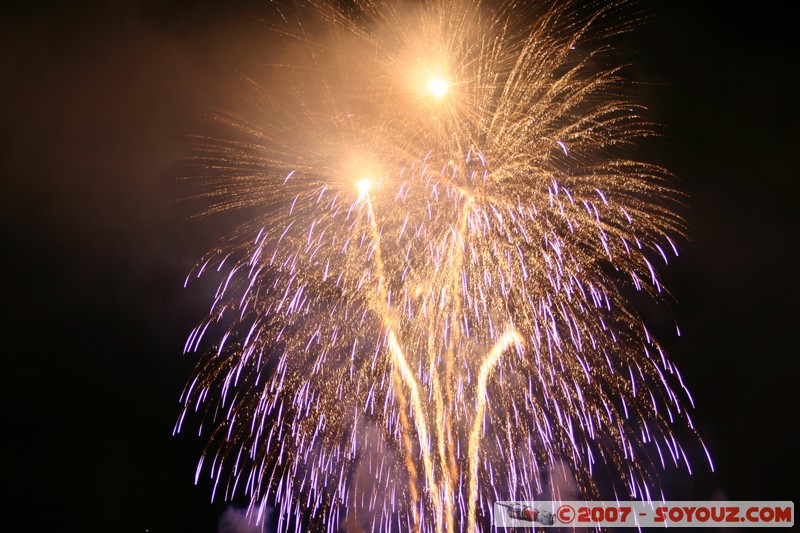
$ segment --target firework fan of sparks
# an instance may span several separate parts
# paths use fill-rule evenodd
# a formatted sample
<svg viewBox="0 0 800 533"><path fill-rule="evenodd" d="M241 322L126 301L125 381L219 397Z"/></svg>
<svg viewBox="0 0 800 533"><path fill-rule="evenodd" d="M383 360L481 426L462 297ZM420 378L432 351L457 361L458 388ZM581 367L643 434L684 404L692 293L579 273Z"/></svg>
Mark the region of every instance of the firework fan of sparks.
<svg viewBox="0 0 800 533"><path fill-rule="evenodd" d="M225 239L190 276L214 269L222 276L209 316L190 334L185 351L205 353L183 395L184 407L176 431L188 412L201 411L213 435L196 473L209 473L217 496L247 495L252 516L260 521L267 504L277 504L282 527L302 523L333 531L355 521L368 530L473 531L497 499L536 499L554 465L566 464L586 497L597 493L597 470L610 472L622 491L636 498L656 497L658 468L688 461L670 426L692 424L680 399L690 399L676 370L623 297L629 285L658 299L662 290L655 268L677 252L671 236L682 235L683 223L673 210L680 197L661 168L629 158L630 145L653 130L625 97L618 70L602 66L607 57L601 39L623 28L596 31L614 4L590 16L576 16L569 6L548 6L536 14L511 2L497 6L477 0L430 0L413 3L359 0L346 7L317 2L286 10L277 26L284 47L268 88L252 83L259 113L245 116L219 112L215 118L231 135L198 139L196 157L210 214L248 206L261 214ZM209 332L220 332L212 347L202 341Z"/></svg>

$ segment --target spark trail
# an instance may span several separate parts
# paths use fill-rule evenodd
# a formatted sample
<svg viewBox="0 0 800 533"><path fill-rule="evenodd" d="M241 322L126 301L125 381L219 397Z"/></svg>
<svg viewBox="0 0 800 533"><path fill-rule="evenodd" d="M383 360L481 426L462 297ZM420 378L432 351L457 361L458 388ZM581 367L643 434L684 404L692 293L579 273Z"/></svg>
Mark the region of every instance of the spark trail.
<svg viewBox="0 0 800 533"><path fill-rule="evenodd" d="M653 131L626 94L618 67L608 67L605 40L628 26L603 27L620 6L613 2L587 18L566 4L534 8L475 0L428 0L410 3L358 0L345 7L323 2L300 3L284 11L273 29L282 39L281 61L268 66L270 83L250 82L255 111L245 114L220 112L214 117L227 136L198 137L196 160L209 215L249 207L260 214L221 241L189 277L216 271L221 280L209 314L188 337L186 351L204 353L181 398L185 405L175 431L194 410L211 430L210 443L198 467L213 479L214 496L247 495L253 519L262 520L266 505L277 505L282 529L304 525L331 532L354 521L365 530L473 531L485 523L493 500L533 499L542 493L548 470L566 462L587 497L597 493L596 468L612 472L616 490L636 498L658 497L658 468L689 462L671 427L692 425L681 399L690 399L678 372L626 300L630 289L661 299L657 265L678 252L672 238L683 235L684 223L674 212L682 196L670 186L667 171L632 157L634 142Z"/></svg>

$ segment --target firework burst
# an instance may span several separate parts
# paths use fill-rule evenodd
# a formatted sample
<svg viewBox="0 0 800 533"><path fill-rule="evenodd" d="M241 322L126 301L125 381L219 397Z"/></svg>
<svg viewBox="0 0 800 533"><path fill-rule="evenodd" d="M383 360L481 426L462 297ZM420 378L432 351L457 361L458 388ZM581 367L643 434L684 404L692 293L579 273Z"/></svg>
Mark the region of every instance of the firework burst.
<svg viewBox="0 0 800 533"><path fill-rule="evenodd" d="M216 495L246 494L257 519L269 502L278 504L282 527L300 519L332 531L358 516L368 516L363 528L472 532L496 499L533 499L542 493L545 475L555 465L567 463L585 495L597 494L596 469L610 470L623 492L640 499L657 495L656 467L685 461L685 453L670 429L678 418L691 423L679 398L689 398L677 371L623 297L629 286L657 298L663 291L655 268L677 252L671 236L682 235L683 223L673 210L680 197L661 168L630 158L630 145L653 130L624 95L618 69L608 69L601 38L613 32L595 30L612 6L589 17L575 16L568 7L549 6L537 15L510 2L495 6L476 0L431 0L409 4L360 0L347 8L318 2L292 10L274 30L281 33L285 48L268 87L252 86L259 113L252 115L217 114L231 136L198 140L196 160L203 171L210 214L248 206L261 214L232 234L200 263L193 276L211 269L224 273L209 315L190 335L185 351L205 353L183 395L184 413L202 409L213 436L197 470L210 472ZM223 332L210 348L202 341L208 330Z"/></svg>

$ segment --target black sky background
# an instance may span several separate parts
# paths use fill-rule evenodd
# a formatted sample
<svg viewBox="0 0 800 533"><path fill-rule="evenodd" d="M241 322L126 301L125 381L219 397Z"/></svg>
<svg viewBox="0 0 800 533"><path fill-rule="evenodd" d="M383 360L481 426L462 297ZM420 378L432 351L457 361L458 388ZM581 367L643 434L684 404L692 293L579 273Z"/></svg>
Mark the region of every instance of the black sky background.
<svg viewBox="0 0 800 533"><path fill-rule="evenodd" d="M175 438L170 434L179 411L178 398L193 362L180 354L186 335L205 312L213 294L211 282L182 287L188 270L233 221L210 219L187 221L199 204L179 201L195 192L182 180L188 135L203 127L197 113L207 106L237 107L236 71L255 72L271 48L259 19L270 18L270 4L256 1L212 2L129 0L125 2L28 2L0 14L0 180L0 242L2 250L2 434L5 530L214 532L226 504L209 504L210 485L193 485L195 465L205 441L188 431ZM694 419L716 462L713 475L697 455L694 476L671 472L664 476L671 499L796 500L799 373L798 212L800 136L798 46L791 4L763 2L739 11L729 2L641 2L638 9L648 20L615 42L633 64L626 72L650 118L663 125L664 137L645 143L642 158L668 166L688 196L691 241L681 243L682 255L663 274L677 301L671 306L684 335L672 335L669 316L654 319L664 342L696 400Z"/></svg>

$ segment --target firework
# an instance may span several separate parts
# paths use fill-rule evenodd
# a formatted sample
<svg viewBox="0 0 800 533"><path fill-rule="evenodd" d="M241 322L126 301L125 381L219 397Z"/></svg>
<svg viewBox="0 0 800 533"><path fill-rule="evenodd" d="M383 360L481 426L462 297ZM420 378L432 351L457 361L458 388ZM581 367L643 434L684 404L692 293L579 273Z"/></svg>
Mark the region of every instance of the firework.
<svg viewBox="0 0 800 533"><path fill-rule="evenodd" d="M680 399L689 397L677 371L626 301L628 286L659 299L662 288L655 268L677 251L673 240L685 227L673 210L680 198L662 168L630 158L631 145L653 131L624 93L618 69L607 67L602 22L615 5L585 18L556 5L536 14L511 2L499 6L474 0L432 0L408 4L362 0L346 8L324 3L303 5L283 14L279 30L285 47L267 88L252 84L258 113L248 116L220 113L216 117L231 135L198 140L196 161L204 171L209 214L247 206L260 214L231 235L201 262L192 277L214 269L222 276L209 316L190 334L185 350L205 352L183 395L184 407L176 431L188 412L200 410L213 435L197 471L211 474L215 496L247 495L252 516L260 520L268 503L277 504L282 527L302 521L330 531L356 521L365 530L473 531L494 500L532 500L542 493L548 471L566 463L586 496L597 494L596 469L610 470L624 492L635 498L657 497L657 468L689 461L670 428L679 419L692 426ZM203 341L208 331L221 332L210 347Z"/></svg>

